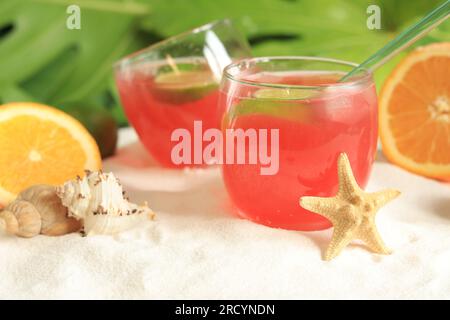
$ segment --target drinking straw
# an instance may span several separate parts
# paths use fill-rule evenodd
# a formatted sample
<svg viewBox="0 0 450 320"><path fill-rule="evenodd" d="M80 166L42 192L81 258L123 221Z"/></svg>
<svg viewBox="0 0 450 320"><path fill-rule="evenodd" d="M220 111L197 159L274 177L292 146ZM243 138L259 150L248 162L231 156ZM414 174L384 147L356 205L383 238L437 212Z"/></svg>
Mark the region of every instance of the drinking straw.
<svg viewBox="0 0 450 320"><path fill-rule="evenodd" d="M341 82L348 80L352 76L365 69L366 70L374 71L375 70L396 55L408 47L421 38L445 20L450 16L450 0L447 0L419 21L408 28L366 60L352 70L339 80Z"/></svg>

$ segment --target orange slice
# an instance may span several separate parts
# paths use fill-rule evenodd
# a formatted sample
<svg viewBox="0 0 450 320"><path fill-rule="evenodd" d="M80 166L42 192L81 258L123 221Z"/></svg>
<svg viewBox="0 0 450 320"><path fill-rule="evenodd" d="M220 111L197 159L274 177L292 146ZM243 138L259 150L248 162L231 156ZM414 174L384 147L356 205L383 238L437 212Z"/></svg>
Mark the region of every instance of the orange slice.
<svg viewBox="0 0 450 320"><path fill-rule="evenodd" d="M40 184L46 184L57 185L84 173L84 169L95 170L101 169L101 159L98 147L95 141L89 133L78 121L61 111L47 106L33 103L11 103L0 106L0 205L5 205L15 198L17 194L31 185Z"/></svg>
<svg viewBox="0 0 450 320"><path fill-rule="evenodd" d="M409 171L428 177L444 180L450 180L450 42L432 44L416 49L403 59L390 75L384 85L380 94L379 112L380 124L380 135L384 153L390 161Z"/></svg>

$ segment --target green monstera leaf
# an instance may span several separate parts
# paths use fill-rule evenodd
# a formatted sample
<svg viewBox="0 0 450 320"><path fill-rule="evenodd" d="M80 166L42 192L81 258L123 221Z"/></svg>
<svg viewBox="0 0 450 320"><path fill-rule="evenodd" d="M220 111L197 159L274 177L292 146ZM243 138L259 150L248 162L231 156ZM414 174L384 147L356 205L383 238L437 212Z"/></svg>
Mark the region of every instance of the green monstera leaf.
<svg viewBox="0 0 450 320"><path fill-rule="evenodd" d="M72 1L52 0L30 1L12 0L3 0L0 4L0 67L0 101L5 102L19 100L29 100L42 102L61 107L68 102L77 101L83 105L83 101L108 100L103 97L111 96L110 80L112 75L112 64L126 53L145 45L141 38L135 35L139 32L136 26L136 20L150 12L147 4L118 1L85 0L77 2L81 10L81 29L68 30L66 23L69 15L66 11Z"/></svg>
<svg viewBox="0 0 450 320"><path fill-rule="evenodd" d="M103 107L114 116L123 126L126 122L114 84L112 63L128 53L142 48L164 38L217 19L232 18L250 41L255 55L311 55L332 57L359 62L386 43L408 24L418 19L442 1L438 0L397 0L265 0L253 1L231 0L76 0L0 0L0 102L17 101L37 101L53 105L64 109L66 105L96 106L91 112ZM375 3L381 7L382 30L369 30L366 26L367 6ZM81 9L81 30L70 30L66 27L67 7L76 3ZM423 44L433 41L449 41L450 28L447 22L418 43ZM376 72L378 83L382 83L384 78L401 56Z"/></svg>
<svg viewBox="0 0 450 320"><path fill-rule="evenodd" d="M164 37L170 36L216 19L232 18L239 28L246 34L252 45L254 54L258 56L267 55L307 55L337 58L359 63L385 44L407 25L420 18L439 4L443 0L416 1L400 0L396 1L384 0L357 0L353 1L341 0L261 0L257 2L236 0L218 1L198 0L194 3L181 0L172 0L169 5L165 0L155 0L151 2L157 15L144 20L143 29L156 30ZM371 30L367 28L367 7L374 4L381 8L381 30ZM376 77L380 85L399 58L397 58L377 73ZM442 36L436 39L427 38L423 41L435 41L442 40Z"/></svg>

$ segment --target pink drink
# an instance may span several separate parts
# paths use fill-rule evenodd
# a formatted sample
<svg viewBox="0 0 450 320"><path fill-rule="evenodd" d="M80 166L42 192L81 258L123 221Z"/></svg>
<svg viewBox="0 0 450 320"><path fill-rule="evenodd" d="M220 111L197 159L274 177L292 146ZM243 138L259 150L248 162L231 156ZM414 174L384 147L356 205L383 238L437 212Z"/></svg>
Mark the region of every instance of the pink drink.
<svg viewBox="0 0 450 320"><path fill-rule="evenodd" d="M222 85L221 107L225 109L227 113L223 120L223 130L229 128L279 129L279 172L274 175L260 175L260 164L227 164L223 166L223 176L228 193L242 216L258 223L273 227L297 230L318 230L330 227L330 222L326 219L303 209L299 205L299 197L308 195L328 197L335 194L338 190L337 169L336 164L339 153L347 152L357 181L363 188L367 183L376 151L377 139L377 100L375 87L370 76L360 83L347 86L333 85L343 74L339 72L269 72L265 71L246 75ZM321 86L320 89L283 89L259 84L272 84L314 86Z"/></svg>
<svg viewBox="0 0 450 320"><path fill-rule="evenodd" d="M207 64L196 62L191 64L186 62L177 64L180 70L174 71L170 69L170 65L163 65L156 63L139 64L139 68L131 68L116 74L116 82L127 117L136 130L142 142L156 160L166 167L179 167L183 165L175 165L171 158L171 151L176 142L171 141L172 132L179 128L185 128L193 135L194 120L201 120L204 129L219 127L217 110L218 96L218 84Z"/></svg>
<svg viewBox="0 0 450 320"><path fill-rule="evenodd" d="M177 140L181 131L184 136L195 136L195 123L201 123L204 132L209 129L220 132L220 115L217 110L219 83L223 69L233 61L251 56L250 48L246 40L229 20L218 20L171 37L125 57L115 64L116 82L124 109L130 123L136 129L141 141L154 158L164 166L174 168L182 168L186 166L205 166L207 161L191 157L191 153L194 148L201 152L207 143L194 143L194 139L190 142L181 138ZM184 147L177 155L174 151L181 140Z"/></svg>

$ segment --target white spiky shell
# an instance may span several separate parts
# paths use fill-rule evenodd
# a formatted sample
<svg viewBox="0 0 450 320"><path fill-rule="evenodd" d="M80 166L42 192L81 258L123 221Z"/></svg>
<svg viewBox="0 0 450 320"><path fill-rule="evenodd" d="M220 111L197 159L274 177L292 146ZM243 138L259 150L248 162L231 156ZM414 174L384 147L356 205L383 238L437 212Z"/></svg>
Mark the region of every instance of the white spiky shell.
<svg viewBox="0 0 450 320"><path fill-rule="evenodd" d="M57 189L57 193L61 200L63 205L68 208L68 215L77 219L83 221L84 231L86 235L100 234L114 234L131 228L149 219L153 218L154 214L147 205L141 206L129 202L118 179L112 173L94 172L87 172L85 177L69 181Z"/></svg>

